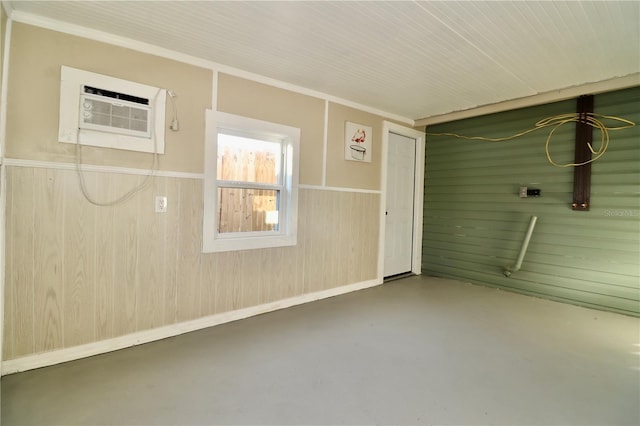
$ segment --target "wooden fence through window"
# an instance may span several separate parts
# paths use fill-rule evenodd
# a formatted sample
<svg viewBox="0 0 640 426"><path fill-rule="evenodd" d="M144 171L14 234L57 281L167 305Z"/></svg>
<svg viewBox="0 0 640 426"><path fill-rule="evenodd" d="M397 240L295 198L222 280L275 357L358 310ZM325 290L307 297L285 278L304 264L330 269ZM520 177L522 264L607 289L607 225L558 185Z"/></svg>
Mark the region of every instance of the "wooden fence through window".
<svg viewBox="0 0 640 426"><path fill-rule="evenodd" d="M277 229L277 223L267 223L267 212L277 211L279 191L268 189L242 188L227 188L218 186L218 233L237 232L266 231ZM276 159L273 153L247 150L225 147L223 154L218 156L217 160L218 180L253 182L276 184Z"/></svg>

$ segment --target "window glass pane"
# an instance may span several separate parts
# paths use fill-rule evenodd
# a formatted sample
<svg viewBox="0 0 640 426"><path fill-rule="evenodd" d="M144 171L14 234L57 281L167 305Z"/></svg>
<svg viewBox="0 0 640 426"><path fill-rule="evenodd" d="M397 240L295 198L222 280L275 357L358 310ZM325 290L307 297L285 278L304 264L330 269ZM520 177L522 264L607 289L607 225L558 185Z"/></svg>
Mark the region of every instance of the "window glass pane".
<svg viewBox="0 0 640 426"><path fill-rule="evenodd" d="M279 231L279 219L278 215L280 191L274 190L239 188L230 188L218 187L218 233L242 232Z"/></svg>
<svg viewBox="0 0 640 426"><path fill-rule="evenodd" d="M218 133L217 160L217 179L222 180L254 182L272 184L280 184L281 143L271 142Z"/></svg>

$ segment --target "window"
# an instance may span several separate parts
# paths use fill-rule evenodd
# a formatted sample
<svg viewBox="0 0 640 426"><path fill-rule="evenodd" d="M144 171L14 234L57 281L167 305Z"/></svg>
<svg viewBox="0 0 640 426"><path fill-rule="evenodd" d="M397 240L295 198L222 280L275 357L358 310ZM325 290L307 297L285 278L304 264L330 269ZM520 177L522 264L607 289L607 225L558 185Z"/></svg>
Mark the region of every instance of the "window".
<svg viewBox="0 0 640 426"><path fill-rule="evenodd" d="M203 252L213 252L296 245L297 211L298 157L300 130L296 128L220 112L207 111L207 134L205 162L203 241Z"/></svg>

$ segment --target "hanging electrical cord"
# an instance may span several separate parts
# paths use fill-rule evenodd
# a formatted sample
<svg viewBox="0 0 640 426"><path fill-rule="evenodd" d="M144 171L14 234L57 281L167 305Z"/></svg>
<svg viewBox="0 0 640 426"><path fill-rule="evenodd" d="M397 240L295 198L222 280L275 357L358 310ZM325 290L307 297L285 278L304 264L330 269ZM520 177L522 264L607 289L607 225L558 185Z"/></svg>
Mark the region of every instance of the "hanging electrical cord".
<svg viewBox="0 0 640 426"><path fill-rule="evenodd" d="M134 195L147 187L151 180L156 175L158 168L158 155L157 142L155 132L155 123L151 122L151 137L153 141L154 148L150 170L141 184L132 188L121 196L111 201L102 202L96 200L90 195L86 185L84 174L82 170L82 157L80 139L80 129L77 130L75 150L75 165L81 191L86 200L93 205L104 207L117 205L126 201ZM153 99L153 105L155 105L159 94L164 89L159 89Z"/></svg>
<svg viewBox="0 0 640 426"><path fill-rule="evenodd" d="M461 139L495 142L509 141L541 129L551 127L545 143L545 153L550 164L557 167L574 167L584 165L595 161L602 157L606 151L610 142L609 131L621 130L633 127L637 124L627 119L618 117L589 113L583 118L577 113L571 113L548 117L537 122L533 128L515 134L510 136L498 138L491 138L479 136L466 136L453 133L426 133L427 136L449 136ZM553 134L561 126L568 123L577 123L581 122L600 130L601 136L600 144L598 150L594 149L593 144L589 142L588 146L590 150L595 157L587 161L580 163L572 163L560 164L553 160L550 151L550 146ZM609 127L604 124L602 120L611 120L624 123L616 127Z"/></svg>
<svg viewBox="0 0 640 426"><path fill-rule="evenodd" d="M173 118L169 128L173 131L178 131L179 129L179 124L177 110L176 104L174 98L178 96L173 91L169 90L167 90L167 94L169 95L172 107L173 114Z"/></svg>

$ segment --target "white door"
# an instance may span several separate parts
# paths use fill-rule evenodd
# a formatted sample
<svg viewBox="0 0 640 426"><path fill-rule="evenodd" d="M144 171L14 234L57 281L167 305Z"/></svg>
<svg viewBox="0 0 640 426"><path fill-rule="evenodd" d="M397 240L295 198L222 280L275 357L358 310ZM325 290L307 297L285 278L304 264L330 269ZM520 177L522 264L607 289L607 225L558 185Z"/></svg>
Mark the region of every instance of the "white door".
<svg viewBox="0 0 640 426"><path fill-rule="evenodd" d="M390 132L388 144L387 171L384 262L384 276L387 277L412 271L414 215L414 191L416 156L416 139Z"/></svg>

